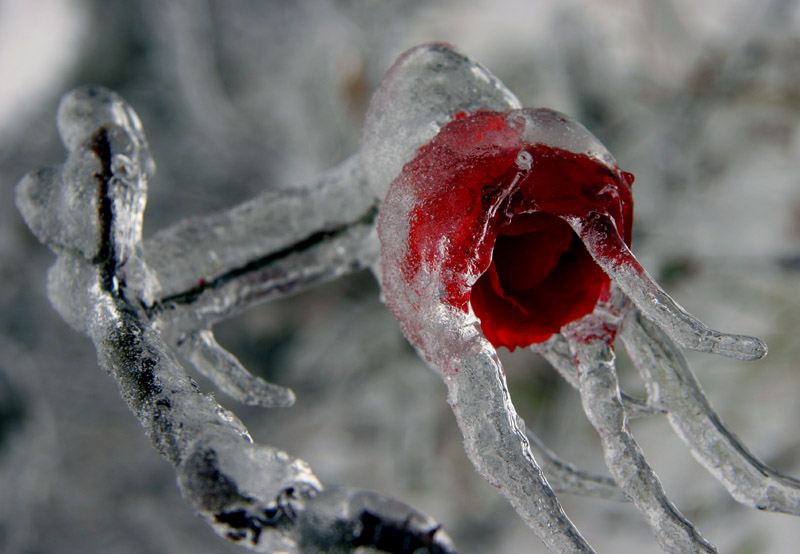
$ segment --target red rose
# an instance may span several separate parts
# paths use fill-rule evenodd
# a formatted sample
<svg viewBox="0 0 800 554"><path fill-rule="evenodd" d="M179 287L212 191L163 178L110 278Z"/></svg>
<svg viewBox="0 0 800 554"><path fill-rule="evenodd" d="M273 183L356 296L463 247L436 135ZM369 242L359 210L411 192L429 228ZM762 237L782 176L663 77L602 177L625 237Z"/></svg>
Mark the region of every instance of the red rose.
<svg viewBox="0 0 800 554"><path fill-rule="evenodd" d="M574 223L603 216L614 224L626 243L630 244L632 218L631 175L620 171L608 154L587 131L565 116L552 111L527 109L504 113L481 111L451 121L407 164L390 189L386 204L406 207L394 216L407 218L408 243L398 251L386 247L391 238L383 235L398 222L380 224L379 230L388 262L395 255L405 283L414 292L399 302L387 293L390 310L420 309L418 298L426 296L431 279L438 281L440 301L466 313L471 305L486 338L495 346L524 347L547 339L564 325L591 312L610 282L573 230ZM385 272L384 287L391 292L395 275ZM406 325L406 333L413 337L416 332L412 325ZM577 145L576 150L567 149L569 140Z"/></svg>

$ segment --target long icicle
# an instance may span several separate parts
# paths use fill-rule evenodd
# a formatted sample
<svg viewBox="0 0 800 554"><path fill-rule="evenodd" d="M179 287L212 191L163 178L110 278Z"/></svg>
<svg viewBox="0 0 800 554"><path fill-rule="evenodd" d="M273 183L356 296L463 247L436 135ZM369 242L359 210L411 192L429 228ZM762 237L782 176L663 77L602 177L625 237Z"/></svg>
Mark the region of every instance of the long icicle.
<svg viewBox="0 0 800 554"><path fill-rule="evenodd" d="M749 336L724 333L709 328L675 302L644 269L619 235L613 222L606 216L595 214L587 223L577 219L568 221L580 237L595 260L634 303L644 315L653 321L682 347L698 351L718 354L743 360L757 360L767 355L767 345L759 339Z"/></svg>
<svg viewBox="0 0 800 554"><path fill-rule="evenodd" d="M716 549L702 537L694 526L680 514L676 507L669 501L658 478L647 462L643 452L632 436L621 400L614 361L613 333L597 315L591 314L566 327L564 331L579 369L581 394L584 410L601 438L607 465L618 485L645 517L662 548L671 554L704 553L717 553Z"/></svg>
<svg viewBox="0 0 800 554"><path fill-rule="evenodd" d="M448 398L464 438L465 450L478 471L503 494L521 517L553 553L587 554L595 552L568 518L533 457L524 430L524 424L517 414L511 401L502 367L493 348L486 343L486 348L463 358L456 371L444 377L449 393Z"/></svg>
<svg viewBox="0 0 800 554"><path fill-rule="evenodd" d="M779 473L766 465L753 455L724 424L709 402L681 351L658 326L633 311L625 319L621 332L621 338L632 360L650 389L658 391L659 401L668 411L668 420L695 458L722 483L733 497L743 504L764 510L800 515L800 480Z"/></svg>

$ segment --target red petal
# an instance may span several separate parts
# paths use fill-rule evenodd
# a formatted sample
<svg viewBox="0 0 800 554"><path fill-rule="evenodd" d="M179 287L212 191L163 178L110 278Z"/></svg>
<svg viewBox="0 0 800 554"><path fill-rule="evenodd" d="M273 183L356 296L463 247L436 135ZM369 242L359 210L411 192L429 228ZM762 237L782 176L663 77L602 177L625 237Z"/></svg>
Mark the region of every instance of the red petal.
<svg viewBox="0 0 800 554"><path fill-rule="evenodd" d="M520 291L526 290L539 283L549 275L558 262L561 255L569 249L573 234L570 227L558 218L542 212L528 214L522 214L513 218L511 223L501 229L494 247L493 258L497 271L508 288Z"/></svg>
<svg viewBox="0 0 800 554"><path fill-rule="evenodd" d="M508 227L501 230L496 242L491 266L473 286L470 301L484 333L495 346L505 346L512 350L517 346L524 347L547 339L564 325L592 311L608 278L594 261L566 223L550 215L541 213L518 215ZM527 234L504 235L509 226L514 233L523 233L525 228L537 229Z"/></svg>

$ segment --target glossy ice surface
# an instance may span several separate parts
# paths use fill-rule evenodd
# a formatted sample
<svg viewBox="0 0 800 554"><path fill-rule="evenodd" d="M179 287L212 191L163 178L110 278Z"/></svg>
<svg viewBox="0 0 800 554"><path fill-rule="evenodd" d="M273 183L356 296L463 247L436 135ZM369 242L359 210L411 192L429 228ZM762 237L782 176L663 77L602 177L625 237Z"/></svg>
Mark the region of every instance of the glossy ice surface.
<svg viewBox="0 0 800 554"><path fill-rule="evenodd" d="M18 186L17 206L34 234L58 256L48 278L48 297L65 320L92 340L99 359L160 454L174 465L183 497L220 535L252 550L266 552L350 552L365 546L389 552L455 552L436 522L402 503L365 491L322 485L305 462L278 449L253 443L242 422L194 384L175 354L179 352L222 391L243 402L268 407L292 405L293 392L253 375L217 342L210 326L259 302L284 296L367 266L382 276L383 296L411 342L441 374L471 462L553 553L594 552L566 515L551 488L631 501L666 552L716 552L669 499L631 432L629 418L663 412L691 452L739 502L764 510L800 514L800 483L769 468L739 443L710 406L678 346L746 359L763 357L767 347L758 339L712 331L680 307L655 282L631 253L631 176L620 171L604 147L579 123L549 110L520 109L515 97L486 69L446 44L429 44L404 53L386 76L367 114L362 151L297 190L269 193L222 213L181 222L142 242L143 209L154 164L137 115L119 95L99 87L81 87L64 96L57 120L68 158L62 165L29 173ZM522 346L531 343L580 393L583 410L598 434L611 478L584 472L561 461L526 429L512 402L495 345ZM646 385L646 399L621 393L613 355L619 336Z"/></svg>
<svg viewBox="0 0 800 554"><path fill-rule="evenodd" d="M382 217L379 232L384 239L384 284L391 289L398 273L385 269L399 263L403 280L425 282L432 273L439 276L447 304L466 312L470 301L484 333L495 346L522 347L546 340L563 326L592 311L603 289L607 293L609 280L588 253L567 222L573 219L586 220L590 213L610 216L629 245L632 221L631 175L621 172L603 146L583 127L565 116L547 109L526 109L504 113L481 111L471 115L460 113L406 165L390 189ZM391 224L408 227L408 244L400 259L392 259L389 253L398 251L390 244L398 229ZM389 309L401 309L390 294ZM418 286L416 294L424 294L425 285Z"/></svg>

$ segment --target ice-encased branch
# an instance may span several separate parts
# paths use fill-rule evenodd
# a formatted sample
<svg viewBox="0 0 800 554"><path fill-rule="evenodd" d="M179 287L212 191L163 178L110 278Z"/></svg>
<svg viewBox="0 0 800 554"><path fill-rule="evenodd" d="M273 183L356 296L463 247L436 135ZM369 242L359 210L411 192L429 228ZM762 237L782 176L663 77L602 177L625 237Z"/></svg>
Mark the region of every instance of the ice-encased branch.
<svg viewBox="0 0 800 554"><path fill-rule="evenodd" d="M800 515L800 480L780 473L768 466L751 453L725 425L708 400L682 352L664 331L634 310L627 315L621 330L621 337L632 360L652 394L658 395L659 402L667 411L667 419L698 462L717 478L738 502L758 509Z"/></svg>
<svg viewBox="0 0 800 554"><path fill-rule="evenodd" d="M368 189L358 158L354 156L311 181L287 190L269 192L233 208L210 216L190 218L157 233L144 244L146 264L158 277L160 285L159 303L183 304L188 296L201 294L203 290L221 287L244 274L275 265L284 258L306 252L339 239L338 249L346 249L346 234L359 234L352 230L370 227L377 211L377 201ZM363 265L351 247L347 262L332 265L342 271L353 265Z"/></svg>
<svg viewBox="0 0 800 554"><path fill-rule="evenodd" d="M247 371L233 354L223 349L213 337L211 326L265 301L290 295L372 265L378 256L378 243L374 230L377 201L368 189L357 157L353 157L308 183L280 193L267 193L236 207L210 216L190 218L158 233L143 246L147 266L158 282L158 289L144 300L146 314L164 334L165 339L226 394L245 404L271 407L292 405L295 397L291 390L269 383Z"/></svg>
<svg viewBox="0 0 800 554"><path fill-rule="evenodd" d="M568 383L576 390L580 388L579 375L566 340L562 334L556 334L546 341L541 343L536 343L530 346L530 350L542 356L562 377ZM652 399L642 400L621 390L621 399L629 418L649 417L665 411L658 406L654 405Z"/></svg>
<svg viewBox="0 0 800 554"><path fill-rule="evenodd" d="M646 519L663 550L672 554L712 554L718 551L703 538L691 522L684 518L667 497L661 484L631 432L621 398L614 360L613 339L615 332L596 312L566 326L563 330L578 369L581 399L585 413L598 433L604 450L606 463L617 484L630 499Z"/></svg>
<svg viewBox="0 0 800 554"><path fill-rule="evenodd" d="M28 174L18 186L17 205L34 234L58 255L48 277L48 294L56 309L72 327L92 338L100 364L113 377L126 403L142 424L157 450L175 466L182 494L220 535L259 552L350 552L360 546L371 546L389 552L406 552L409 545L424 552L453 552L449 540L436 523L404 504L368 492L338 488L324 489L306 463L272 447L253 444L241 421L198 390L149 319L143 300L158 290L152 272L145 262L141 244L141 227L148 179L154 168L141 125L133 111L117 94L98 87L83 87L66 95L59 106L59 131L69 152L65 165Z"/></svg>

